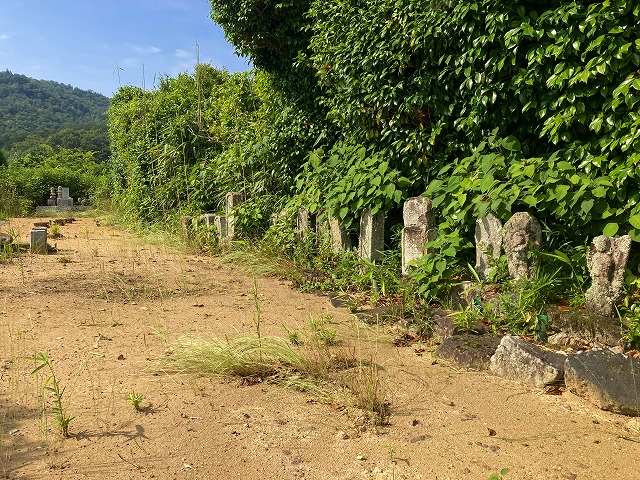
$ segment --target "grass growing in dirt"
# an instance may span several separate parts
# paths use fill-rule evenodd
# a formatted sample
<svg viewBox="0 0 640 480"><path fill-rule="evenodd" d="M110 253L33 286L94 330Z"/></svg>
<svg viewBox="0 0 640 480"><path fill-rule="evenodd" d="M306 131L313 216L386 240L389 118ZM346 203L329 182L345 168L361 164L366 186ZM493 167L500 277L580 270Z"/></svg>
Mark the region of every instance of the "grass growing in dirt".
<svg viewBox="0 0 640 480"><path fill-rule="evenodd" d="M285 387L308 392L329 401L341 385L351 391L356 406L373 414L375 424L384 424L389 413L389 403L384 397L385 390L383 380L376 365L371 362L358 361L354 350L342 347L331 348L315 336L299 346L292 346L281 337L241 337L223 340L215 337L183 337L174 344L174 349L167 362L166 368L188 373L240 378L249 383L266 380ZM340 372L340 379L335 375Z"/></svg>

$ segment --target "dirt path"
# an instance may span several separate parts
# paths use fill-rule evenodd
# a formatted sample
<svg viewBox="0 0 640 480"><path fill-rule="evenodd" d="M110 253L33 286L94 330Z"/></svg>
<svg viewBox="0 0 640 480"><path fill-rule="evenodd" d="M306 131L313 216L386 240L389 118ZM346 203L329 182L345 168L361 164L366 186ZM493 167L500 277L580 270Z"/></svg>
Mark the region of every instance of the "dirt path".
<svg viewBox="0 0 640 480"><path fill-rule="evenodd" d="M146 244L129 234L86 218L60 228L64 237L55 241L59 253L46 256L28 256L0 266L0 478L241 479L483 479L505 467L511 468L505 479L631 479L640 477L640 433L627 428L630 419L600 411L569 393L554 397L483 373L465 372L435 360L429 350L417 355L413 347L393 348L393 331L357 323L345 309L334 308L327 298L294 291L287 282L271 278L257 279L264 334L286 336L285 329L307 331L310 316L330 315L341 340L384 367L387 394L392 410L389 427L376 428L363 422L361 413L346 402L340 405L317 402L313 396L264 383L244 387L235 381L160 372L157 365L177 337L198 332L230 337L253 334L253 278L212 258L187 255L167 248ZM42 377L29 375L34 363L24 359L40 351L48 352L63 387L66 407L76 418L70 423L70 438L61 440L53 422L50 397L45 395L47 415L43 415ZM2 227L2 232L13 228L25 239L34 219L20 219ZM137 413L126 399L132 391L145 394L146 411Z"/></svg>

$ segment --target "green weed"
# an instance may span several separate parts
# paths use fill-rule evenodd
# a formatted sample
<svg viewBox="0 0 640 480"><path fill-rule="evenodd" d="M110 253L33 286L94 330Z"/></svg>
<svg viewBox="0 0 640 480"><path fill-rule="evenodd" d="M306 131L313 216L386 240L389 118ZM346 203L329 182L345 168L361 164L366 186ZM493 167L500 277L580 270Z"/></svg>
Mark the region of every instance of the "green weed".
<svg viewBox="0 0 640 480"><path fill-rule="evenodd" d="M142 411L142 405L145 399L146 398L144 394L139 393L134 390L132 390L129 394L127 398L127 399L132 406L133 406L134 410L138 412Z"/></svg>
<svg viewBox="0 0 640 480"><path fill-rule="evenodd" d="M56 422L60 428L63 437L68 437L68 430L70 422L76 417L68 414L63 404L63 396L65 389L62 388L56 376L52 362L45 352L40 352L33 357L29 357L28 360L33 360L36 364L36 366L30 375L34 375L41 370L47 369L50 375L46 379L43 386L44 390L50 392L53 398L54 407L51 409Z"/></svg>
<svg viewBox="0 0 640 480"><path fill-rule="evenodd" d="M505 476L509 473L510 469L508 468L503 468L498 475L498 473L492 473L488 478L488 480L504 480Z"/></svg>

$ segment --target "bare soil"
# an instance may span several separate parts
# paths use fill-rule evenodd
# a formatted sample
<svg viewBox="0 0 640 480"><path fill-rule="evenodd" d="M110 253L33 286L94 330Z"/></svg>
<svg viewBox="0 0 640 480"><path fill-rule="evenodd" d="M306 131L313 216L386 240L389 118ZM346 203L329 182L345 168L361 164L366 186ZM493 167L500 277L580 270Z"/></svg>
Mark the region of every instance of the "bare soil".
<svg viewBox="0 0 640 480"><path fill-rule="evenodd" d="M57 254L25 256L0 265L0 478L229 479L485 479L492 473L510 467L505 479L640 479L640 434L633 419L604 412L568 392L555 396L481 372L462 371L433 357L431 344L395 347L392 340L402 332L392 327L364 325L343 309L332 306L328 298L297 291L286 281L275 278L257 278L264 334L286 337L285 329L307 332L310 316L330 315L340 341L383 367L386 395L392 408L388 426L375 427L348 400L324 402L310 394L289 390L267 382L247 385L234 380L165 372L160 366L177 337L199 333L230 337L254 334L253 278L240 268L224 264L219 260L149 243L114 227L97 225L94 219L84 218L60 228L63 237L49 242L57 244ZM43 391L44 375L29 375L35 364L24 358L46 351L65 390L64 405L75 418L69 426L70 437L62 439L53 420L51 396ZM35 219L15 219L1 229L19 231L24 242ZM133 391L146 395L143 412L136 412L126 398Z"/></svg>

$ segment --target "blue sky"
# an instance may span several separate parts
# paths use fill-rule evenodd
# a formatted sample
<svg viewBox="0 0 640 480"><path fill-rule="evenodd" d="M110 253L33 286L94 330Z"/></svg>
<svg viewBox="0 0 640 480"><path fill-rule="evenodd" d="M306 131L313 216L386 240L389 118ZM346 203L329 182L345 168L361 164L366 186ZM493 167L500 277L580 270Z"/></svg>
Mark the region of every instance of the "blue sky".
<svg viewBox="0 0 640 480"><path fill-rule="evenodd" d="M236 56L233 48L225 39L221 28L211 21L209 0L2 0L0 11L0 70L8 70L34 78L55 81L94 91L111 97L121 85L133 85L150 89L154 88L154 79L161 75L175 76L179 73L193 70L198 45L200 62L235 72L250 69L247 60Z"/></svg>

